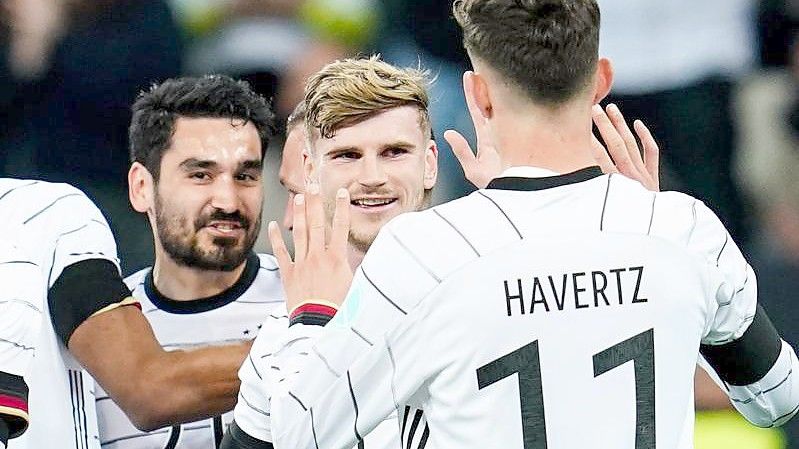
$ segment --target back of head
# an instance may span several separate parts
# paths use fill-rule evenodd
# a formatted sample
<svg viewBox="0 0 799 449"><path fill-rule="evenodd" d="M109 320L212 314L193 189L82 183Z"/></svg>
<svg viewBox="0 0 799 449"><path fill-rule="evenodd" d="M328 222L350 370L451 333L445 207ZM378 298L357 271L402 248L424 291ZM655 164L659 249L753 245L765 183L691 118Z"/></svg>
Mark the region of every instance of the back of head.
<svg viewBox="0 0 799 449"><path fill-rule="evenodd" d="M471 56L487 64L506 81L528 96L533 102L545 105L559 105L571 99L591 82L598 58L600 12L595 0L456 0L453 5L453 14L463 30L464 45Z"/></svg>
<svg viewBox="0 0 799 449"><path fill-rule="evenodd" d="M306 124L309 136L333 137L338 130L357 124L388 110L404 106L413 106L419 109L419 123L426 133L430 133L430 121L428 112L429 100L427 89L428 81L425 72L409 68L399 68L380 60L377 55L368 58L346 59L331 63L309 78L305 88Z"/></svg>
<svg viewBox="0 0 799 449"><path fill-rule="evenodd" d="M274 116L267 100L252 90L248 83L220 75L210 75L201 77L186 77L170 79L152 87L139 95L132 108L133 114L129 130L130 149L131 161L143 164L157 181L162 156L170 146L176 120L181 117L190 118L227 118L235 121L250 122L255 126L260 137L262 154L266 151L273 128Z"/></svg>

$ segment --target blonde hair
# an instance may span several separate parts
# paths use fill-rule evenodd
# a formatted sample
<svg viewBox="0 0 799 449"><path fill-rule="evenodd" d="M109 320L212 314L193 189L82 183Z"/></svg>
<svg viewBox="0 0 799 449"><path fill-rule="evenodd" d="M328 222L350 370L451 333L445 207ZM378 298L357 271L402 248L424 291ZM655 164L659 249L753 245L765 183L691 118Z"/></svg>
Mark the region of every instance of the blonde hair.
<svg viewBox="0 0 799 449"><path fill-rule="evenodd" d="M311 141L315 131L325 138L333 137L338 130L357 124L387 110L403 106L415 106L420 112L419 124L426 134L430 134L429 99L427 88L429 84L427 73L423 70L411 68L400 68L380 60L379 54L366 58L338 60L327 65L308 80L305 89L305 96L307 136Z"/></svg>

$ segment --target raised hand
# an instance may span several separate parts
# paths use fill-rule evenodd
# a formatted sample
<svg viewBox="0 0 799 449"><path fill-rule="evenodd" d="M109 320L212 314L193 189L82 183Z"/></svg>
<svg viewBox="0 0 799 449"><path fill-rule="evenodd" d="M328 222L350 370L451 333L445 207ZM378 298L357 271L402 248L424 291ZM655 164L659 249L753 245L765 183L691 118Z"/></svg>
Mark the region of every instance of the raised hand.
<svg viewBox="0 0 799 449"><path fill-rule="evenodd" d="M474 87L473 72L465 71L463 78L463 86L468 109L475 129L477 141L477 153L473 151L468 142L460 133L454 130L448 130L444 133L444 137L451 147L454 154L464 170L465 177L478 188L485 188L491 180L499 175L503 169L501 160L494 144L486 131L486 121L474 101L473 91Z"/></svg>
<svg viewBox="0 0 799 449"><path fill-rule="evenodd" d="M339 189L336 198L335 213L328 237L328 229L318 185L313 184L307 187L306 194L295 195L293 209L293 237L295 256L293 262L276 222L269 222L268 233L280 270L287 301L287 309L291 312L299 306L309 302L327 304L336 308L343 302L352 280L352 273L347 256L349 228L349 217L350 199L347 189Z"/></svg>
<svg viewBox="0 0 799 449"><path fill-rule="evenodd" d="M635 132L640 139L643 147L643 154L632 132L628 126L619 108L614 104L609 104L605 110L599 105L594 105L592 111L592 118L607 146L607 150L596 137L592 135L592 151L595 159L605 173L620 173L630 178L638 181L648 189L654 191L659 191L659 148L648 128L639 119L634 122Z"/></svg>

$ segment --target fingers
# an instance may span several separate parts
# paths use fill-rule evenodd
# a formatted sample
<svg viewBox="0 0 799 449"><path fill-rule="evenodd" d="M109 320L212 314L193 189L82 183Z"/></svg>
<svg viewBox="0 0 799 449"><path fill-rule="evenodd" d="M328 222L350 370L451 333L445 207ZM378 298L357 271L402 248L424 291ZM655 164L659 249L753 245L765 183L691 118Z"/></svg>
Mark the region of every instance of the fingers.
<svg viewBox="0 0 799 449"><path fill-rule="evenodd" d="M324 209L320 193L319 185L316 183L310 183L307 188L305 213L306 212L308 231L308 251L318 251L325 249L325 231L326 225Z"/></svg>
<svg viewBox="0 0 799 449"><path fill-rule="evenodd" d="M640 173L645 172L644 162L635 137L627 124L625 119L617 105L613 104L607 106L606 111L617 132L618 132L624 142L630 159Z"/></svg>
<svg viewBox="0 0 799 449"><path fill-rule="evenodd" d="M592 134L591 150L592 150L593 157L604 173L609 174L618 172L613 162L607 152L605 148L597 138Z"/></svg>
<svg viewBox="0 0 799 449"><path fill-rule="evenodd" d="M453 153L460 164L467 178L473 170L476 163L476 157L467 140L459 132L452 130L447 130L444 134L445 139L451 147Z"/></svg>
<svg viewBox="0 0 799 449"><path fill-rule="evenodd" d="M349 237L349 224L350 202L349 192L346 189L342 188L337 191L335 211L332 224L331 236L329 244L329 250L346 255L347 248Z"/></svg>
<svg viewBox="0 0 799 449"><path fill-rule="evenodd" d="M272 247L273 253L280 269L285 275L285 271L291 268L293 264L291 257L286 246L278 225L275 221L271 221L268 225L268 236Z"/></svg>
<svg viewBox="0 0 799 449"><path fill-rule="evenodd" d="M635 174L636 168L631 160L624 141L606 113L600 105L594 105L592 109L592 117L607 147L607 151L614 162L617 170L623 174L636 178Z"/></svg>
<svg viewBox="0 0 799 449"><path fill-rule="evenodd" d="M659 157L660 149L649 129L644 124L641 120L636 120L634 123L634 128L642 143L644 150L644 159L645 169L652 181L652 186L654 190L659 190Z"/></svg>
<svg viewBox="0 0 799 449"><path fill-rule="evenodd" d="M304 260L307 254L308 246L308 240L305 205L305 194L298 194L294 197L293 214L293 239L295 251L295 261L299 262Z"/></svg>

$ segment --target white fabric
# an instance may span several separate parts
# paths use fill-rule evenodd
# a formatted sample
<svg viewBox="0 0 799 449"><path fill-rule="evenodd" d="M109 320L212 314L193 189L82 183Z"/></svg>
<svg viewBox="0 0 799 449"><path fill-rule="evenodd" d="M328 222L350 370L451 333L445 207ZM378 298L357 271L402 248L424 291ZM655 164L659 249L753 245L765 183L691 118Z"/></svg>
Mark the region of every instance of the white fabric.
<svg viewBox="0 0 799 449"><path fill-rule="evenodd" d="M349 295L334 319L325 327L295 325L279 337L255 344L252 354L274 369L246 380L248 394L259 394L272 425L259 438L273 439L277 448L346 448L406 405L423 409L429 425L430 447L489 448L520 448L545 435L549 448L596 447L633 448L638 437L644 446L690 449L693 439L693 379L700 344L723 344L741 336L750 325L756 305L756 282L753 272L715 215L699 201L676 192L653 193L623 176L614 175L537 191L484 190L424 212L402 215L384 227L356 273ZM785 390L777 389L769 403L790 411L799 398L781 393L795 388L791 377ZM543 410L546 419L535 419L535 412ZM773 374L761 380L772 387ZM784 414L777 410L768 412L776 418Z"/></svg>
<svg viewBox="0 0 799 449"><path fill-rule="evenodd" d="M42 275L38 266L30 262L31 258L20 248L5 240L0 240L0 371L17 376L27 376L34 357L35 347L41 327L46 291Z"/></svg>
<svg viewBox="0 0 799 449"><path fill-rule="evenodd" d="M230 343L254 338L258 333L264 318L284 327L288 324L280 278L275 259L271 255L261 254L257 277L245 291L225 304L213 309L186 313L175 313L159 308L149 295L154 293L144 281L152 268L147 268L128 277L124 280L142 306L142 311L150 323L158 340L167 350L180 349L190 349L194 347ZM226 413L219 419L209 419L188 423L172 428L165 428L147 432L139 431L98 383L95 388L101 443L104 449L162 449L179 432L177 444L169 447L173 449L215 449L217 445L216 438L221 435L233 419L232 412Z"/></svg>
<svg viewBox="0 0 799 449"><path fill-rule="evenodd" d="M105 259L119 266L113 235L102 213L80 190L66 184L56 184L37 181L0 178L0 232L13 238L14 244L24 249L31 261L37 264L46 287L52 287L67 266L87 259ZM26 380L30 389L29 399L31 423L25 434L9 443L9 449L36 449L56 447L66 449L100 449L93 396L94 380L82 371L80 366L63 345L53 329L48 302L43 301L44 322L36 344L36 355Z"/></svg>

